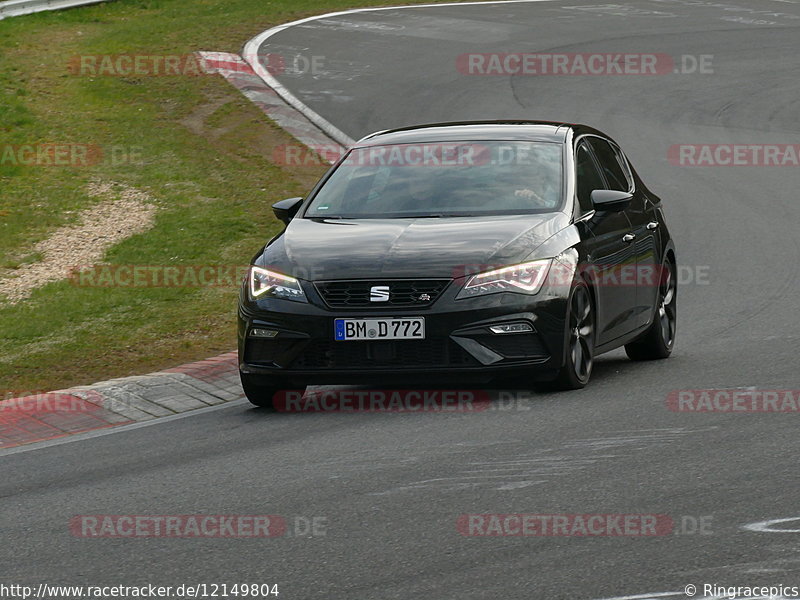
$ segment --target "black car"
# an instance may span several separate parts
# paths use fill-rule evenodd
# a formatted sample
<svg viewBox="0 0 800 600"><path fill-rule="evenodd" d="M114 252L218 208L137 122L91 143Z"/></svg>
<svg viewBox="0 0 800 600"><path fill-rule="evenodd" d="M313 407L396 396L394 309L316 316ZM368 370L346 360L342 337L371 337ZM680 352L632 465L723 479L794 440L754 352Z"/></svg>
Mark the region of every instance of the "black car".
<svg viewBox="0 0 800 600"><path fill-rule="evenodd" d="M536 121L438 123L381 132L364 137L335 164L306 197L279 201L272 209L287 227L258 251L242 287L238 313L238 347L241 378L246 396L257 406L270 406L275 391L315 384L374 384L410 387L426 383L503 384L550 380L560 389L578 389L588 383L595 355L623 346L632 360L663 359L672 352L676 328L676 257L659 198L646 188L617 144L604 134L587 126Z"/></svg>

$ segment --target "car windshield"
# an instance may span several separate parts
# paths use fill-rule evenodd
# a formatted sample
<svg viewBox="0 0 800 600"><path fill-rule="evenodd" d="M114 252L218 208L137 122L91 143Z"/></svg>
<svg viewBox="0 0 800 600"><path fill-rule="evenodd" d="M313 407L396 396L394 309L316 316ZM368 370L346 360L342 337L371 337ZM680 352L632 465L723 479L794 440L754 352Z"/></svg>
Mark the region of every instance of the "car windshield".
<svg viewBox="0 0 800 600"><path fill-rule="evenodd" d="M548 142L482 141L388 145L353 149L316 193L305 213L305 218L408 218L470 216L552 212L559 210L563 203L562 180L562 144Z"/></svg>

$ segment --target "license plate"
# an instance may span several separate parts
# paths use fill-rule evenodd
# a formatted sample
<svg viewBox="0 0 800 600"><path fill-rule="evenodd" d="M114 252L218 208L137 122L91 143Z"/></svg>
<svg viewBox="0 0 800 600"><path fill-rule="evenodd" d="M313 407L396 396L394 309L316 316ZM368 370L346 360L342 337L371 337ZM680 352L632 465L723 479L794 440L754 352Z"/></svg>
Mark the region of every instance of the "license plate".
<svg viewBox="0 0 800 600"><path fill-rule="evenodd" d="M353 319L341 318L334 321L334 332L336 341L375 340L424 339L425 335L424 326L424 317L416 318L373 318Z"/></svg>

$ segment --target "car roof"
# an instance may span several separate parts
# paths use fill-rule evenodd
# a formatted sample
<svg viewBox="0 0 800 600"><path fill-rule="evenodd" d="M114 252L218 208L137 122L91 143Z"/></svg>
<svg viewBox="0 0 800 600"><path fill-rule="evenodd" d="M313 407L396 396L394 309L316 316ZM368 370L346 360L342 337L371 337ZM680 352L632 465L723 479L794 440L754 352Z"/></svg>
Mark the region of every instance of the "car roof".
<svg viewBox="0 0 800 600"><path fill-rule="evenodd" d="M565 143L569 131L577 128L588 129L582 126L558 122L523 120L504 120L502 121L469 121L426 124L381 131L366 136L356 143L357 147L392 144L458 141L487 141L491 140L518 141L539 141L561 143Z"/></svg>

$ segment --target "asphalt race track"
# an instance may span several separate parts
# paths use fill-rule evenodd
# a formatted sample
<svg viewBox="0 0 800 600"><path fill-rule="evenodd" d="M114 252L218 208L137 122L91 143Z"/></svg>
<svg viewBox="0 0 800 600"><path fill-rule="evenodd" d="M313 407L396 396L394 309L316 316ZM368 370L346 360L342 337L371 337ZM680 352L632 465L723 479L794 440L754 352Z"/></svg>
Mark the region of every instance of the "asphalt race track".
<svg viewBox="0 0 800 600"><path fill-rule="evenodd" d="M354 139L373 131L422 122L491 118L545 119L592 124L618 140L647 184L664 200L681 267L677 348L670 360L634 365L620 351L599 358L588 389L571 393L528 392L512 405L499 396L491 410L475 413L425 414L275 414L235 403L215 411L2 457L3 543L13 557L2 565L3 582L120 584L277 583L283 599L595 599L625 596L685 598L684 586L732 586L800 586L800 470L797 451L798 413L725 414L671 411L666 397L676 390L725 389L789 390L800 388L799 183L799 166L681 166L669 153L673 145L772 145L800 143L800 0L621 0L606 4L570 0L394 9L335 16L290 27L269 38L259 52L322 57L322 72L279 75L280 82L312 110ZM273 539L83 539L70 534L69 519L81 514L265 514L285 516L293 534ZM676 527L663 536L463 536L456 527L459 515L470 514L668 514ZM668 54L679 71L648 75L469 75L456 68L460 54L497 52ZM295 535L296 516L327 524L312 536ZM744 529L750 523L789 518L781 532ZM710 57L710 72L698 73L684 55Z"/></svg>

